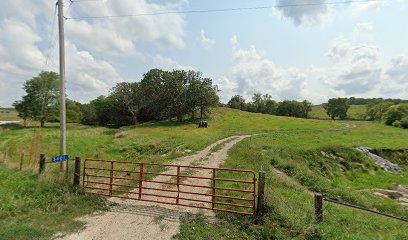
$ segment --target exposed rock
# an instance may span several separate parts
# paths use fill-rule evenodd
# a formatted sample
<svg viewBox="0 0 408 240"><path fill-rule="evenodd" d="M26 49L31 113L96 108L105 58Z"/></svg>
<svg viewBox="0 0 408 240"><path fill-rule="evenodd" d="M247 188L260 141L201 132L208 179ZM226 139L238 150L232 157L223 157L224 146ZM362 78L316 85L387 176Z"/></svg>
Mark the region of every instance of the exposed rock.
<svg viewBox="0 0 408 240"><path fill-rule="evenodd" d="M402 172L402 168L398 165L391 162L390 161L379 156L370 152L371 148L367 147L358 147L357 149L364 153L366 155L370 158L374 160L376 164L382 168L384 170L391 173L400 173Z"/></svg>
<svg viewBox="0 0 408 240"><path fill-rule="evenodd" d="M400 204L404 206L408 206L408 190L407 188L403 186L398 184L395 184L392 186L394 190L376 189L373 190L373 194L379 197L393 199L393 200L397 200Z"/></svg>

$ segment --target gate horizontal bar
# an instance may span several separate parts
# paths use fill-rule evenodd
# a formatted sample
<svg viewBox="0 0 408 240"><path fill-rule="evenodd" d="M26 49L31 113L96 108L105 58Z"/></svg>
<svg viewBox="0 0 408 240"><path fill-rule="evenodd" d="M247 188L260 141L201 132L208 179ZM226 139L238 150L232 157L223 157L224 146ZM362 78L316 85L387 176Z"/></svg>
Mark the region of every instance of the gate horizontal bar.
<svg viewBox="0 0 408 240"><path fill-rule="evenodd" d="M224 212L235 213L245 215L253 215L253 213L247 212L243 212L225 209L215 208L214 209L212 208L200 206L193 206L185 204L178 204L166 202L151 200L147 200L135 198L125 197L120 196L116 196L114 197L125 199L129 199L141 201L158 203L172 205L188 207L204 209L211 210L220 211ZM103 196L110 197L112 197L106 194L92 193L93 194Z"/></svg>

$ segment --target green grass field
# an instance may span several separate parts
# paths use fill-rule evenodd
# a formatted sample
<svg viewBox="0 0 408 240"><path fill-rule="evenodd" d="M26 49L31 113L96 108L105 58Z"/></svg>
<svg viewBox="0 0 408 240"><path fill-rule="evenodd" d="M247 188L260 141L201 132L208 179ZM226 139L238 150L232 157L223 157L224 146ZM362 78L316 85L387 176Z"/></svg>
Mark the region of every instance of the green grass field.
<svg viewBox="0 0 408 240"><path fill-rule="evenodd" d="M347 116L348 114L348 119L359 120L363 120L365 119L366 109L366 105L351 105L349 110L348 111ZM309 115L310 118L324 119L328 119L329 117L326 112L322 105L314 105L313 107L312 105L312 110Z"/></svg>
<svg viewBox="0 0 408 240"><path fill-rule="evenodd" d="M184 150L192 150L190 154L224 137L243 134L258 134L234 146L226 163L225 167L260 170L263 165L267 172L267 184L266 193L268 205L268 212L263 218L261 224L253 224L252 219L222 214L217 214L221 221L217 224L209 224L201 217L191 217L183 220L178 239L355 239L408 239L407 223L402 223L379 216L325 203L325 222L320 225L313 223L313 197L309 191L314 191L346 200L353 203L408 218L408 211L392 200L375 197L370 190L377 188L389 189L394 182L408 186L407 164L403 174L395 175L382 171L370 160L353 148L357 146L367 146L378 149L408 149L408 131L371 122L355 121L328 121L282 117L251 113L224 108L215 108L209 121L209 129L197 128L195 123L178 123L170 121L143 124L138 126L118 128L93 127L76 124L68 124L67 148L70 155L85 158L95 158L164 163L186 154ZM33 136L34 128L23 128L17 125L0 126L0 159L6 151L6 165L10 168L17 168L22 151L29 153ZM49 156L58 155L58 125L48 123L41 133L42 138L41 151ZM14 211L21 211L22 205L7 203L5 208L0 201L0 215L6 215ZM19 177L32 179L36 185L26 157L24 165L28 172L16 173ZM57 228L45 229L42 237L51 236L57 231L69 231L73 229ZM24 221L28 225L44 221L32 218L28 214ZM73 222L74 216L88 213L79 211L75 214L61 213ZM18 228L19 222L10 221L6 229ZM53 176L57 166L48 165L49 176ZM273 167L287 174L290 178L274 173ZM69 207L72 202L79 201L74 198L62 204ZM334 154L336 159L324 156L321 152ZM31 239L23 232L18 239ZM94 211L100 207L89 206L88 212ZM35 194L29 193L26 198L35 198ZM39 184L46 184L47 179L43 179ZM2 185L0 192L8 188ZM84 206L90 202L81 200ZM9 189L17 187L9 184Z"/></svg>
<svg viewBox="0 0 408 240"><path fill-rule="evenodd" d="M13 109L7 108L0 108L0 121L16 121L21 120L18 116L17 112Z"/></svg>

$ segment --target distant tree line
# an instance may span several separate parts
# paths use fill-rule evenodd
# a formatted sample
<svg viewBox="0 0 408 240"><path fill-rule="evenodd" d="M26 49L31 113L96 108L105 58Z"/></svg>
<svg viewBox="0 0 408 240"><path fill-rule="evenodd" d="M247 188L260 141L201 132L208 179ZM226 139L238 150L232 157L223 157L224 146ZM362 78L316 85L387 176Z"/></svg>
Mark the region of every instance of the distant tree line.
<svg viewBox="0 0 408 240"><path fill-rule="evenodd" d="M373 104L377 104L385 102L396 104L403 103L408 103L408 100L399 99L395 99L387 98L388 99L380 98L359 98L351 97L346 99L350 105L362 105Z"/></svg>
<svg viewBox="0 0 408 240"><path fill-rule="evenodd" d="M113 87L108 96L100 96L89 103L83 104L67 99L66 105L67 111L67 122L75 122L94 125L131 125L147 121L169 119L174 118L181 122L185 117L194 118L198 117L203 118L209 113L209 108L219 104L218 89L209 78L203 78L201 72L177 70L171 71L165 71L158 69L152 69L144 75L140 82L122 82ZM20 101L16 101L13 105L18 112L20 117L25 120L39 120L43 127L46 121L59 121L59 106L58 102L59 90L58 74L51 72L41 72L39 75L25 82L24 87L26 94Z"/></svg>
<svg viewBox="0 0 408 240"><path fill-rule="evenodd" d="M312 109L312 104L305 100L301 102L296 101L286 100L279 102L274 101L270 95L268 94L263 95L259 93L255 93L252 98L252 101L248 102L241 96L237 95L233 96L227 104L228 107L245 111L259 113L275 115L282 116L286 116L302 118L307 118L309 113Z"/></svg>

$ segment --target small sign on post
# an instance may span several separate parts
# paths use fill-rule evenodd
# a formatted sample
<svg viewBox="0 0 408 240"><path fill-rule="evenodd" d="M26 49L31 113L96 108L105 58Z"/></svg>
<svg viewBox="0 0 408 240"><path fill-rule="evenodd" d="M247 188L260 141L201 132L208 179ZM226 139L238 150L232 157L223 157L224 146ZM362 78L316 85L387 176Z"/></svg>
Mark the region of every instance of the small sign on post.
<svg viewBox="0 0 408 240"><path fill-rule="evenodd" d="M69 160L69 156L67 155L62 155L54 157L53 156L52 161L53 163L65 161Z"/></svg>

